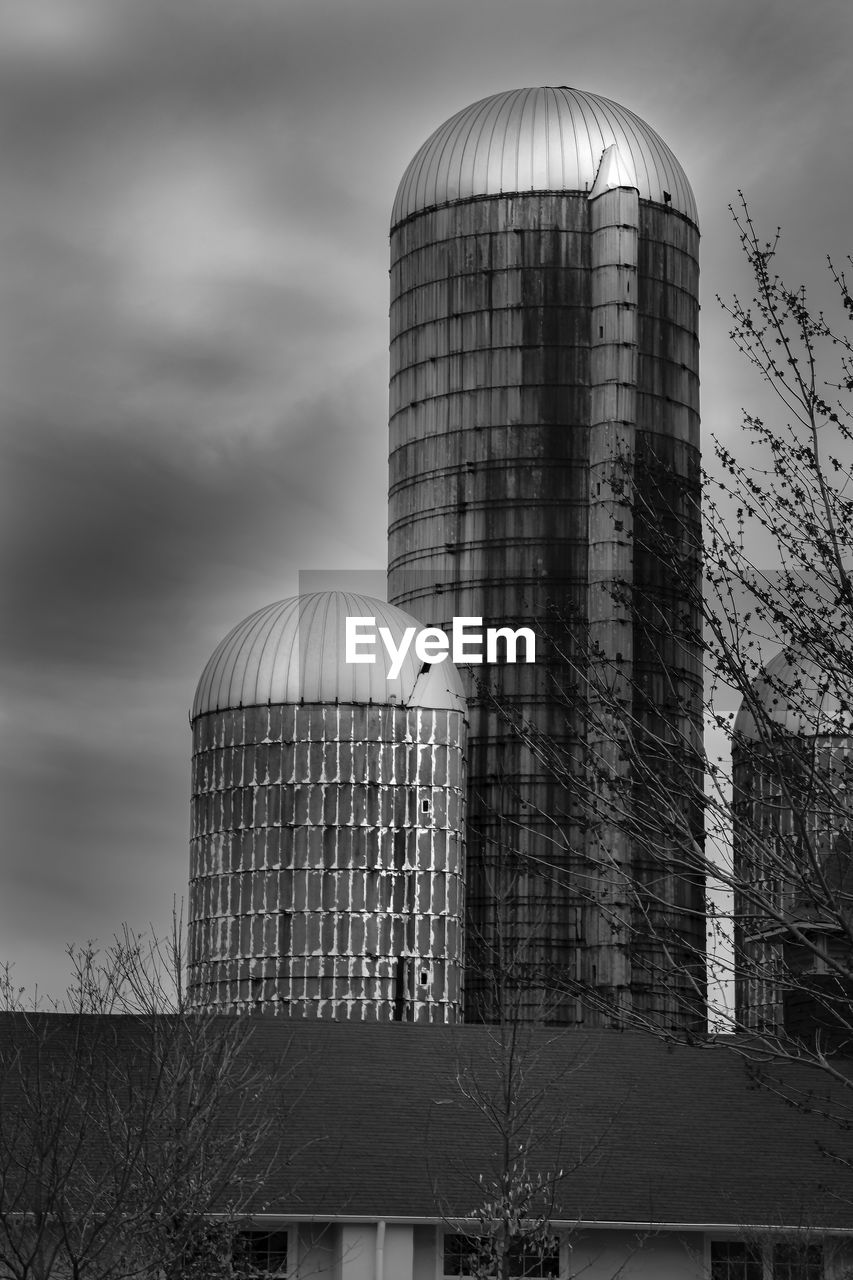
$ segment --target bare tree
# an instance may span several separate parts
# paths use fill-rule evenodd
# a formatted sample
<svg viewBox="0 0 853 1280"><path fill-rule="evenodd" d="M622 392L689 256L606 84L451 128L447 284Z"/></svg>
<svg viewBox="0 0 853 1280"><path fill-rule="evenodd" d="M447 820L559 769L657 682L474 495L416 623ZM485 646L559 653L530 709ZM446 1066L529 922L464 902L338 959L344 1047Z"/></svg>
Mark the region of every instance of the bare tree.
<svg viewBox="0 0 853 1280"><path fill-rule="evenodd" d="M456 1082L463 1104L473 1108L486 1120L491 1137L491 1155L484 1166L469 1171L476 1204L463 1221L454 1223L457 1233L451 1240L458 1256L459 1274L504 1280L512 1275L552 1275L554 1259L559 1259L559 1245L551 1224L558 1211L560 1185L568 1171L552 1161L542 1166L543 1104L547 1083L536 1079L537 1054L531 1042L531 1031L515 1021L505 1021L487 1031L489 1044L485 1063L468 1058L457 1065Z"/></svg>
<svg viewBox="0 0 853 1280"><path fill-rule="evenodd" d="M469 1028L456 1042L453 1097L447 1101L473 1118L481 1141L475 1150L461 1152L454 1160L451 1180L472 1205L462 1216L448 1202L442 1189L448 1170L442 1169L434 1178L434 1195L450 1232L445 1237L445 1273L475 1277L479 1280L507 1280L511 1277L555 1277L561 1274L561 1236L565 1237L574 1174L595 1163L625 1100L616 1098L596 1135L579 1140L572 1115L555 1107L555 1097L564 1098L569 1079L585 1067L594 1048L574 1031L549 1025L564 994L550 989L539 971L540 934L537 916L528 917L521 931L513 912L520 895L518 880L526 872L508 831L501 852L502 875L489 885L495 899L488 939L481 939L476 953L482 960L485 1025Z"/></svg>
<svg viewBox="0 0 853 1280"><path fill-rule="evenodd" d="M92 945L69 950L73 978L63 1005L46 1012L26 1008L26 993L14 987L8 967L2 993L6 1010L0 1018L0 1273L9 1280L48 1280L55 1276L97 1280L234 1275L233 1244L249 1213L263 1211L262 1188L287 1116L279 1102L282 1073L253 1050L251 1032L244 1019L199 1014L188 1007L183 990L180 926L167 944L147 943L126 929L101 953Z"/></svg>
<svg viewBox="0 0 853 1280"><path fill-rule="evenodd" d="M853 1036L853 936L851 932L850 859L853 704L853 481L849 395L853 382L851 339L808 305L805 287L790 288L775 269L780 237L762 241L743 198L733 217L753 283L753 298L725 303L733 342L758 371L777 402L772 425L754 414L743 418L748 448L741 457L716 441L717 474L705 476L705 592L699 604L704 630L709 741L718 746L707 754L701 795L684 764L687 744L660 734L652 758L664 761L664 769L650 769L632 731L627 733L635 798L633 824L638 841L651 812L665 815L683 852L682 871L700 873L724 892L734 921L731 961L736 1000L726 1011L735 1029L751 1033L771 1057L802 1058L833 1072L827 1052ZM678 555L678 536L649 519L649 552L687 589L689 578ZM691 786L705 811L703 850L683 821ZM853 319L853 306L844 274L829 264L845 317ZM646 626L661 653L670 637L650 618Z"/></svg>

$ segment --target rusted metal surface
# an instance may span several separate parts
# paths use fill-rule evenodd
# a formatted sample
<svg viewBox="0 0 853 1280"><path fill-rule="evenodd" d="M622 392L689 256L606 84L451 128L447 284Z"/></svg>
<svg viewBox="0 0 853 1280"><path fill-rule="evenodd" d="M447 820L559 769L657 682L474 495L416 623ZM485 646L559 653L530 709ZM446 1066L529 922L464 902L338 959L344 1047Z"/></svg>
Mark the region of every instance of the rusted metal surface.
<svg viewBox="0 0 853 1280"><path fill-rule="evenodd" d="M606 434L608 421L630 421L639 458L660 457L673 476L673 519L684 521L684 546L692 547L698 510L697 230L678 211L634 196L636 249L628 268L635 292L630 353L616 293L626 283L624 234L617 224L593 232L587 196L562 194L503 195L464 201L414 214L414 206L443 199L432 175L428 189L404 180L395 219L411 214L392 232L389 538L389 599L429 624L447 627L454 615L483 616L486 625L540 625L544 632L537 666L480 667L467 674L470 712L466 1016L488 1016L508 965L523 975L525 1016L592 1025L618 1021L622 1004L665 1025L703 1025L702 1000L686 979L673 979L662 944L639 934L637 918L626 919L636 961L626 968L624 939L594 902L603 885L590 851L580 785L588 745L576 674L577 638L589 619L592 421ZM648 638L648 620L661 608L665 619L680 619L678 593L648 551L630 555L634 605L626 680L651 690L652 708L636 707L650 730L658 712L694 748L701 732L700 671L696 636L679 624L663 657ZM703 885L677 871L681 850L665 847L655 856L635 842L628 861L640 884L663 886L655 920L683 959L690 955L694 974L704 946ZM505 718L530 721L567 760L568 787L526 750ZM602 603L596 622L602 640L626 625ZM675 670L682 700L674 713L664 686ZM598 1008L580 999L580 987L599 991ZM598 556L609 556L592 520ZM564 990L556 1006L545 991Z"/></svg>

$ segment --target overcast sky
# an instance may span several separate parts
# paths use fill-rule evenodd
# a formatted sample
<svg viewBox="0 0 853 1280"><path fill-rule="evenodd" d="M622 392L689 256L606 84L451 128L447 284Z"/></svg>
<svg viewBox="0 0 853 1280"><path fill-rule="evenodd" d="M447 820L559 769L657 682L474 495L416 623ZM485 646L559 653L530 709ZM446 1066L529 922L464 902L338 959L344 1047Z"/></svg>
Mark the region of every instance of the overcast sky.
<svg viewBox="0 0 853 1280"><path fill-rule="evenodd" d="M418 145L449 115L486 94L528 85L563 84L611 97L638 113L669 142L693 182L702 224L703 429L738 438L739 409L756 387L729 347L714 294L736 288L741 264L726 205L742 186L762 227L782 222L791 274L819 282L825 252L841 257L850 249L853 6L846 0L360 0L7 0L0 11L0 514L2 522L2 880L0 884L0 960L13 960L18 981L60 993L65 944L110 936L122 923L166 929L173 900L186 894L190 736L186 717L198 676L217 640L249 611L296 591L298 570L385 567L388 216L399 177Z"/></svg>

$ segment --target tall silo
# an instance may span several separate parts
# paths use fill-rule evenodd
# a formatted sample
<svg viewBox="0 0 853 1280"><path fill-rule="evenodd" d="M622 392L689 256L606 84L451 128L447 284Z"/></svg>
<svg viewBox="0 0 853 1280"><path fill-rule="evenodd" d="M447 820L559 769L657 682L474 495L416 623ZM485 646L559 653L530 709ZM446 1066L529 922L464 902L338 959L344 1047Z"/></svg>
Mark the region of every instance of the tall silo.
<svg viewBox="0 0 853 1280"><path fill-rule="evenodd" d="M192 710L193 756L188 988L197 1008L234 1011L258 1008L300 1017L453 1023L459 1014L462 952L466 713L459 675L448 661L425 669L410 647L398 676L389 679L381 645L372 664L346 661L346 618L372 618L399 643L405 629L419 625L401 610L365 596L324 591L271 604L242 621L219 644L201 674Z"/></svg>
<svg viewBox="0 0 853 1280"><path fill-rule="evenodd" d="M851 1041L850 1009L853 998L853 715L843 676L799 654L783 651L767 664L737 713L732 744L734 811L733 837L734 899L735 1016L738 1027L763 1033L811 1036L820 1031L825 1046L841 1038Z"/></svg>
<svg viewBox="0 0 853 1280"><path fill-rule="evenodd" d="M389 539L389 599L430 624L449 628L454 616L482 617L485 625L537 625L543 633L535 666L487 664L465 675L470 708L466 1016L492 1018L508 971L526 1017L589 1025L621 1024L633 1016L672 1026L704 1027L704 883L684 867L684 833L613 818L614 804L590 803L588 785L630 792L634 784L613 720L632 727L648 759L662 739L661 767L687 773L694 795L701 738L701 671L696 603L699 588L698 233L695 201L681 166L656 133L633 113L607 99L563 87L502 92L463 109L438 129L415 154L400 183L392 215ZM588 654L614 672L615 707L595 706ZM527 721L559 765L552 770L524 748L509 721ZM701 841L701 814L685 799L683 820Z"/></svg>

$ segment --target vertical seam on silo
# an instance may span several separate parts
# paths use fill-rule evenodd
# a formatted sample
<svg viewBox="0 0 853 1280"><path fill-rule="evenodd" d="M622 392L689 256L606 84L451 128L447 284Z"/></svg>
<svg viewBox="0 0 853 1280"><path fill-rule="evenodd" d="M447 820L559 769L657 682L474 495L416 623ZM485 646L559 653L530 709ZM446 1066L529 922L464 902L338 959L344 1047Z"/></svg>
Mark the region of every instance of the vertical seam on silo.
<svg viewBox="0 0 853 1280"><path fill-rule="evenodd" d="M226 705L230 705L233 700L231 686L235 664L233 655L240 652L240 647L247 627L254 615L248 619L234 627L221 643L215 655L214 671L211 675L210 686L210 694L211 710L218 710L223 700L223 685L230 665L231 673L224 699Z"/></svg>
<svg viewBox="0 0 853 1280"><path fill-rule="evenodd" d="M518 108L518 129L515 152L515 174L514 189L518 194L521 189L520 170L522 146L524 137L525 112L531 89L525 89L520 92L516 100Z"/></svg>
<svg viewBox="0 0 853 1280"><path fill-rule="evenodd" d="M304 661L303 668L300 672L300 690L303 700L310 703L323 700L325 695L324 678L326 638L331 599L334 593L314 593L306 599L305 613L309 615L304 636L304 643L300 643L300 661L304 649ZM318 659L315 670L313 660L314 642L317 634L318 622L320 643Z"/></svg>
<svg viewBox="0 0 853 1280"><path fill-rule="evenodd" d="M543 88L535 89L532 137L536 137L536 115L544 110L545 122L544 127L545 149L545 189L551 189L553 184L551 183L550 158L549 119L548 104L548 90ZM531 175L533 179L533 165L531 165ZM530 160L533 161L533 153Z"/></svg>
<svg viewBox="0 0 853 1280"><path fill-rule="evenodd" d="M460 112L434 135L434 142L424 160L422 167L424 195L420 199L416 196L413 210L441 203L447 198L447 167L444 160L445 152L449 146L451 156L456 132L461 124L459 117L464 113ZM438 191L442 170L445 177L445 189L443 195ZM435 169L431 180L429 174L434 156L435 160ZM432 183L432 188L430 193L430 183Z"/></svg>
<svg viewBox="0 0 853 1280"><path fill-rule="evenodd" d="M502 113L507 105L510 95L503 95L496 111L489 135L488 144L486 150L486 171L487 175L491 172L492 156L492 150ZM503 147L499 151L499 160L500 172L498 184L499 191L503 193L503 168L502 161Z"/></svg>
<svg viewBox="0 0 853 1280"><path fill-rule="evenodd" d="M267 611L266 619L258 619L258 660L254 662L254 688L250 699L242 698L244 705L250 703L257 704L260 696L260 685L263 664L266 659L268 648L272 642L270 651L272 655L271 676L269 683L271 689L276 668L275 655L276 644L273 640L277 625L281 620L281 611L274 608ZM261 639L264 621L268 622L268 628Z"/></svg>
<svg viewBox="0 0 853 1280"><path fill-rule="evenodd" d="M574 148L575 154L578 159L578 181L580 181L580 172L581 166L580 162L581 150L578 134L576 114L569 106L569 122L571 126L574 143ZM573 102L579 106L577 96L573 91L565 90L567 101L570 93Z"/></svg>
<svg viewBox="0 0 853 1280"><path fill-rule="evenodd" d="M565 102L565 95L560 96L562 91L553 89L556 123L559 142L560 170L560 185L564 190L567 185L565 167L566 160L565 151L565 143L563 131L563 106Z"/></svg>
<svg viewBox="0 0 853 1280"><path fill-rule="evenodd" d="M476 156L484 118L487 118L491 100L487 98L478 104L478 109L471 114L468 128L464 135L464 140L458 155L457 197L462 198L475 192L474 179L476 168ZM473 141L470 192L463 191L463 180L465 156L469 142Z"/></svg>

